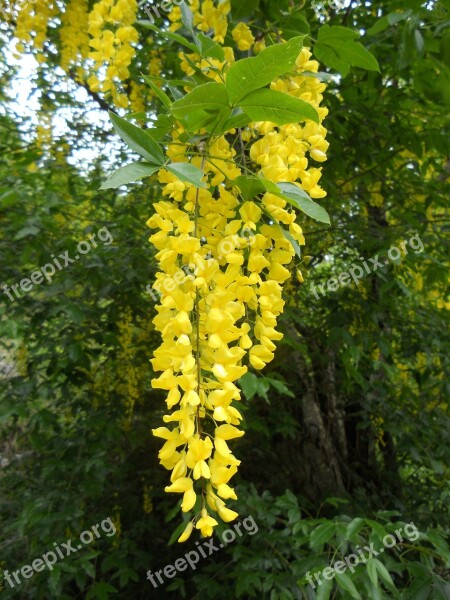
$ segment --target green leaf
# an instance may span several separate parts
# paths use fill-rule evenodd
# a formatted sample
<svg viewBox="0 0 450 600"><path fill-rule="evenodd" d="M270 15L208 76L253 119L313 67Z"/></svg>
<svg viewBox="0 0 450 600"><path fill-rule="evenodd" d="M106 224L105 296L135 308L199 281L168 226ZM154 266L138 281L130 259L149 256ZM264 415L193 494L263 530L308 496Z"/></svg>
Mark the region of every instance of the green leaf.
<svg viewBox="0 0 450 600"><path fill-rule="evenodd" d="M288 183L278 183L277 186L281 193L281 197L283 198L312 218L322 223L330 224L330 218L326 210L312 200L306 192L294 184L286 182Z"/></svg>
<svg viewBox="0 0 450 600"><path fill-rule="evenodd" d="M384 591L379 587L374 586L371 582L367 582L366 589L369 593L369 596L371 600L385 600L386 596L384 595Z"/></svg>
<svg viewBox="0 0 450 600"><path fill-rule="evenodd" d="M385 528L375 521L367 518L366 523L372 527L373 532L375 532L381 542L388 533Z"/></svg>
<svg viewBox="0 0 450 600"><path fill-rule="evenodd" d="M144 80L151 88L166 108L171 109L172 103L168 95L160 88L153 82L151 78L147 76L142 74Z"/></svg>
<svg viewBox="0 0 450 600"><path fill-rule="evenodd" d="M345 537L349 540L353 542L359 541L357 535L362 528L364 527L365 523L365 519L361 518L355 518L347 525Z"/></svg>
<svg viewBox="0 0 450 600"><path fill-rule="evenodd" d="M377 34L381 32L400 21L406 19L413 13L412 9L409 9L400 13L396 12L390 13L386 15L377 21L372 27L367 30L367 35L372 36Z"/></svg>
<svg viewBox="0 0 450 600"><path fill-rule="evenodd" d="M314 53L317 58L329 67L339 71L344 76L348 74L351 66L363 68L367 70L381 72L378 63L374 56L359 42L355 42L355 38L359 37L359 33L350 29L340 26L331 26L324 24L319 31L318 39L314 47Z"/></svg>
<svg viewBox="0 0 450 600"><path fill-rule="evenodd" d="M429 600L432 592L431 581L432 580L431 576L428 576L428 573L424 573L424 575L414 580L411 586L402 594L401 598L405 600Z"/></svg>
<svg viewBox="0 0 450 600"><path fill-rule="evenodd" d="M237 107L238 108L233 109L231 116L226 119L226 121L222 124L221 129L217 132L218 134L223 133L235 128L241 128L250 123L251 121L249 116L243 112L241 108Z"/></svg>
<svg viewBox="0 0 450 600"><path fill-rule="evenodd" d="M448 600L450 597L450 582L445 580L438 576L433 574L433 583L432 587L433 591L433 600Z"/></svg>
<svg viewBox="0 0 450 600"><path fill-rule="evenodd" d="M295 394L287 387L285 383L277 379L266 377L266 379L274 389L278 391L279 393L295 398Z"/></svg>
<svg viewBox="0 0 450 600"><path fill-rule="evenodd" d="M189 183L193 185L197 188L205 188L208 186L201 180L204 175L203 171L194 165L187 163L180 162L178 163L171 163L165 166L166 170L178 177L181 181Z"/></svg>
<svg viewBox="0 0 450 600"><path fill-rule="evenodd" d="M215 110L219 111L229 107L227 90L224 84L213 82L196 87L183 98L175 102L172 106L172 114L176 117L181 119L196 111L200 111Z"/></svg>
<svg viewBox="0 0 450 600"><path fill-rule="evenodd" d="M369 577L375 587L379 586L378 585L378 577L377 566L375 561L376 560L372 558L367 561L367 568Z"/></svg>
<svg viewBox="0 0 450 600"><path fill-rule="evenodd" d="M193 81L191 80L170 79L168 82L171 86L180 87L184 89L185 87L189 87L194 88L195 86Z"/></svg>
<svg viewBox="0 0 450 600"><path fill-rule="evenodd" d="M89 589L88 593L85 600L108 600L110 594L118 591L117 589L108 583L104 582L99 582L93 584Z"/></svg>
<svg viewBox="0 0 450 600"><path fill-rule="evenodd" d="M254 373L248 372L240 378L238 382L243 392L246 399L251 400L258 391L258 378Z"/></svg>
<svg viewBox="0 0 450 600"><path fill-rule="evenodd" d="M382 562L375 558L374 559L375 565L378 572L381 578L392 591L396 591L396 589L393 581L390 574L385 566Z"/></svg>
<svg viewBox="0 0 450 600"><path fill-rule="evenodd" d="M288 240L294 249L295 253L300 260L302 258L301 253L301 248L297 241L294 239L290 232L278 223L279 226L282 232L284 237Z"/></svg>
<svg viewBox="0 0 450 600"><path fill-rule="evenodd" d="M13 205L17 200L19 196L17 190L13 189L8 189L4 188L2 188L7 190L5 191L1 190L0 193L0 205L4 208L6 208Z"/></svg>
<svg viewBox="0 0 450 600"><path fill-rule="evenodd" d="M234 22L235 21L240 21L244 17L251 15L253 12L259 8L260 0L231 0L231 9Z"/></svg>
<svg viewBox="0 0 450 600"><path fill-rule="evenodd" d="M155 122L153 123L154 127L150 130L153 138L158 141L162 141L170 132L172 128L176 123L176 119L171 115L160 114Z"/></svg>
<svg viewBox="0 0 450 600"><path fill-rule="evenodd" d="M417 28L414 33L415 42L417 50L419 54L423 54L425 43L424 39L421 33Z"/></svg>
<svg viewBox="0 0 450 600"><path fill-rule="evenodd" d="M195 41L199 49L200 56L214 58L222 62L225 60L225 56L223 48L219 44L203 33L200 33L195 37Z"/></svg>
<svg viewBox="0 0 450 600"><path fill-rule="evenodd" d="M429 530L427 534L429 540L436 548L439 552L442 557L446 562L450 563L450 552L449 547L447 543L443 537L436 531Z"/></svg>
<svg viewBox="0 0 450 600"><path fill-rule="evenodd" d="M99 189L114 189L127 184L138 180L144 177L147 177L152 175L160 169L160 167L140 162L133 163L120 168L109 177Z"/></svg>
<svg viewBox="0 0 450 600"><path fill-rule="evenodd" d="M283 31L283 37L288 40L298 36L300 34L309 34L310 30L309 24L305 18L302 14L297 13L293 14L286 20L281 21L280 25Z"/></svg>
<svg viewBox="0 0 450 600"><path fill-rule="evenodd" d="M241 193L245 200L251 200L262 193L269 192L277 194L279 191L276 184L268 180L255 176L239 176L234 179L233 183L238 186Z"/></svg>
<svg viewBox="0 0 450 600"><path fill-rule="evenodd" d="M164 518L164 522L167 523L173 521L180 511L180 505L181 504L177 503L167 512Z"/></svg>
<svg viewBox="0 0 450 600"><path fill-rule="evenodd" d="M66 304L62 309L66 314L69 319L78 325L82 323L86 317L85 311L76 304Z"/></svg>
<svg viewBox="0 0 450 600"><path fill-rule="evenodd" d="M164 29L161 29L154 25L148 20L139 20L135 23L145 28L149 29L158 34L162 37L165 37L182 45L189 49L192 53L197 53L197 48L195 45L179 35Z"/></svg>
<svg viewBox="0 0 450 600"><path fill-rule="evenodd" d="M319 124L319 117L315 108L310 104L304 101L278 91L267 89L261 89L251 93L240 101L240 105L249 116L253 122L264 121L269 121L279 125L291 124L310 119Z"/></svg>
<svg viewBox="0 0 450 600"><path fill-rule="evenodd" d="M324 579L321 584L318 588L316 594L315 600L329 600L330 598L333 587L333 580L326 580Z"/></svg>
<svg viewBox="0 0 450 600"><path fill-rule="evenodd" d="M310 545L313 550L318 548L330 540L334 536L335 532L335 522L327 522L318 526L312 533L310 537Z"/></svg>
<svg viewBox="0 0 450 600"><path fill-rule="evenodd" d="M142 121L146 120L147 116L145 112L136 112L125 115L125 119L128 121L136 120L137 121Z"/></svg>
<svg viewBox="0 0 450 600"><path fill-rule="evenodd" d="M40 228L34 225L29 225L19 230L19 232L14 236L14 240L20 240L28 236L33 236L33 237L37 235L41 232Z"/></svg>
<svg viewBox="0 0 450 600"><path fill-rule="evenodd" d="M227 86L231 103L235 105L252 91L262 88L272 82L275 78L292 71L303 45L304 36L298 36L285 43L273 45L265 49L256 57L239 60L231 66L228 72L226 86Z"/></svg>
<svg viewBox="0 0 450 600"><path fill-rule="evenodd" d="M193 23L193 15L192 11L185 1L181 2L180 7L182 17L182 21L185 26L191 34L192 36L196 35L194 34Z"/></svg>
<svg viewBox="0 0 450 600"><path fill-rule="evenodd" d="M150 162L161 166L165 160L164 155L159 145L152 137L152 136L142 129L128 122L110 111L110 118L116 131L128 146Z"/></svg>
<svg viewBox="0 0 450 600"><path fill-rule="evenodd" d="M257 395L263 398L267 401L269 400L267 394L270 388L270 384L269 383L265 377L258 377L257 380Z"/></svg>
<svg viewBox="0 0 450 600"><path fill-rule="evenodd" d="M168 88L172 95L175 101L182 99L184 95L182 91L177 89L177 86L173 85L173 81L168 82ZM187 82L183 82L183 87L189 85L189 83Z"/></svg>
<svg viewBox="0 0 450 600"><path fill-rule="evenodd" d="M102 561L101 567L101 571L103 574L105 573L121 566L121 561L119 557L115 554L108 554Z"/></svg>
<svg viewBox="0 0 450 600"><path fill-rule="evenodd" d="M204 111L197 111L188 115L183 119L181 119L186 129L187 133L197 133L203 128L210 132L213 130L219 130L218 123L222 121L222 112L215 115ZM189 141L189 136L182 134L179 139L183 143Z"/></svg>
<svg viewBox="0 0 450 600"><path fill-rule="evenodd" d="M338 585L340 587L347 592L356 600L360 600L361 597L356 588L354 584L350 578L347 574L341 574L336 572L335 578Z"/></svg>
<svg viewBox="0 0 450 600"><path fill-rule="evenodd" d="M398 12L393 12L387 15L387 18L390 25L392 25L409 18L413 13L413 9L407 9L409 10Z"/></svg>
<svg viewBox="0 0 450 600"><path fill-rule="evenodd" d="M188 54L184 54L184 60L187 62L194 72L194 75L192 75L192 79L195 81L196 85L202 85L200 84L211 82L211 77L207 76L204 70L201 69ZM195 53L198 54L198 48Z"/></svg>

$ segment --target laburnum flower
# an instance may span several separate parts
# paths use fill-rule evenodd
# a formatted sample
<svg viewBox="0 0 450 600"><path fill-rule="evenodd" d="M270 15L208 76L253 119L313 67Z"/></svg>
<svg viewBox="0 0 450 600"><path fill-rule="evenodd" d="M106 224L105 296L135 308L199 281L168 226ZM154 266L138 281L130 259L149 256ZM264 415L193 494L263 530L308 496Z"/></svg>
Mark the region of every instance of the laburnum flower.
<svg viewBox="0 0 450 600"><path fill-rule="evenodd" d="M250 49L253 45L255 43L255 39L252 34L250 29L245 23L241 22L233 29L232 34L234 40L237 44L238 48L242 51L246 51Z"/></svg>
<svg viewBox="0 0 450 600"><path fill-rule="evenodd" d="M191 478L186 477L182 477L177 479L169 486L164 487L166 492L184 493L183 500L181 506L183 512L187 512L191 510L195 504L196 500L196 494L193 488L193 482Z"/></svg>
<svg viewBox="0 0 450 600"><path fill-rule="evenodd" d="M206 509L202 509L201 517L196 524L196 528L200 530L203 537L207 537L212 536L213 528L219 524L215 519L209 516Z"/></svg>
<svg viewBox="0 0 450 600"><path fill-rule="evenodd" d="M158 427L152 432L165 442L159 452L160 464L170 472L170 484L165 488L168 493L182 494L181 511L194 513L178 541L185 542L196 528L206 537L211 535L219 520L231 523L239 514L226 505L238 497L231 479L236 475L240 462L233 453L236 441L242 436L239 380L249 369L260 370L273 360L282 333L277 330L278 320L284 309L283 288L295 272L292 266L296 253L293 244L304 245L305 240L294 209L277 193L267 192L243 198L237 179L250 171L274 183L289 182L316 198L326 195L320 186L321 166L327 153L326 130L321 123L328 111L320 105L325 86L316 76L318 65L307 48L300 52L293 72L272 82L271 88L309 102L318 112L320 123L307 121L279 126L267 120L205 138L201 128L193 138L180 121L175 123L165 154L172 162L188 164L202 170L205 187L200 189L163 167L157 176L162 187L161 198L147 224L153 231L149 241L155 246L158 269L153 287L160 295L153 324L161 336L161 343L151 361L156 375L152 381L153 388L165 391L168 412L162 420L172 428ZM223 43L227 31L230 2L190 0L194 26ZM199 69L212 81L223 82L234 59L233 48L225 47L223 61L191 53L179 55L182 70L191 78ZM256 42L248 25L240 23L231 31L238 50L259 52L265 47L265 39ZM172 31L180 25L181 12L176 6L169 16Z"/></svg>
<svg viewBox="0 0 450 600"><path fill-rule="evenodd" d="M322 125L308 120L303 127L298 124L290 124L278 127L268 122L257 123L254 128L263 136L251 146L250 155L253 161L261 166L261 174L266 178L276 182L286 181L291 182L300 182L300 186L313 198L323 198L326 194L318 184L322 174L320 168L309 166L308 154L310 159L320 163L326 161L326 153L329 144L325 139L327 131ZM311 53L308 48L303 48L296 62L296 67L298 74L277 79L272 83L271 88L309 102L317 111L321 120L325 118L328 112L326 108L319 106L323 98L322 94L326 86L317 78L310 75L318 71L318 62L311 59ZM302 74L308 72L307 76Z"/></svg>
<svg viewBox="0 0 450 600"><path fill-rule="evenodd" d="M194 524L191 522L189 522L182 534L178 539L178 543L182 543L188 540L194 529Z"/></svg>
<svg viewBox="0 0 450 600"><path fill-rule="evenodd" d="M221 43L223 43L228 27L227 15L230 11L230 0L218 2L216 7L214 0L205 0L202 2L196 2L193 4L194 12L194 25L200 30L206 32L213 30L214 34L214 41ZM196 3L198 7L194 7Z"/></svg>
<svg viewBox="0 0 450 600"><path fill-rule="evenodd" d="M210 468L206 461L211 456L213 445L210 439L211 438L201 439L198 437L189 440L188 451L186 457L186 465L193 470L193 475L194 479L198 479L202 477L206 479L210 479Z"/></svg>
<svg viewBox="0 0 450 600"><path fill-rule="evenodd" d="M122 84L130 77L130 66L136 53L136 48L132 45L137 43L139 38L138 32L133 25L136 20L138 8L137 0L99 0L94 4L88 17L87 26L88 33L91 38L89 44L92 49L89 56L95 63L96 73L89 76L88 83L93 91L101 91L110 95L117 106L127 108L130 102L126 94L121 91ZM131 101L135 108L142 107L142 101L137 103L137 89L134 85ZM102 83L97 75L102 66L106 66ZM114 28L113 32L110 27Z"/></svg>

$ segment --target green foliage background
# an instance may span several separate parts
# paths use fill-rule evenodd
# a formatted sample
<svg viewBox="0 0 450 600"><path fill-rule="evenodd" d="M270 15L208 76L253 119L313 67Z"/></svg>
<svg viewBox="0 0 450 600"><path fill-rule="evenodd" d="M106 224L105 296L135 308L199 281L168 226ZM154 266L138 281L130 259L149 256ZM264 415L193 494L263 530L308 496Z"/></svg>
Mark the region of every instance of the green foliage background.
<svg viewBox="0 0 450 600"><path fill-rule="evenodd" d="M107 174L130 158L111 130L89 116L106 107L76 100L76 84L56 80L51 57L41 67L35 83L44 110L58 111L70 106L70 131L43 149L36 144L32 124L10 101L10 85L18 71L8 66L11 25L0 25L2 53L0 68L0 283L15 284L59 253L76 254L76 244L106 225L114 238L112 245L101 245L54 278L13 303L2 295L0 325L3 375L0 381L0 565L11 572L111 515L118 535L106 538L11 590L5 582L1 597L33 599L176 598L364 599L443 600L450 597L448 526L450 491L448 483L448 237L450 62L450 4L407 0L332 5L248 0L232 3L235 19L283 31L283 37L306 34L327 78L329 160L324 166L325 207L333 219L331 227L304 218L307 255L302 266L306 283L290 285L283 325L285 336L268 371L244 378L246 436L237 445L236 454L242 459L236 507L242 516L252 515L260 530L253 536L246 536L156 591L146 579L146 570L159 570L195 547L195 539L182 547L168 543L177 525L177 502L163 491L167 476L157 461L158 444L149 431L161 423L164 396L150 389L152 353L159 341L152 327L155 306L145 287L153 280L155 266L145 223L160 192L154 183L135 184L119 191L98 191ZM406 522L414 522L421 531L419 542L397 545L380 558L390 574L362 567L313 591L304 578L371 540L379 546L384 535ZM381 254L418 233L425 249L420 253L410 252L402 261L317 300L311 289L360 261ZM72 157L79 148L93 147L99 157L76 167ZM176 60L177 44L165 42L167 67L180 79ZM359 40L330 36L329 26L345 27L363 34ZM361 68L365 49L378 60L381 73ZM348 44L362 43L363 50L354 54Z"/></svg>

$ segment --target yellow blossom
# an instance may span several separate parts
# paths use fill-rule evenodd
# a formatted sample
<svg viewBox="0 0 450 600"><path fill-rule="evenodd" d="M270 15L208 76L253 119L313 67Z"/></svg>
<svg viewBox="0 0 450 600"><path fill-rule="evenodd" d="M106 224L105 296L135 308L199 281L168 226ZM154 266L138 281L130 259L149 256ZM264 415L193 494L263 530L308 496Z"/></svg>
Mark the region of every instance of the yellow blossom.
<svg viewBox="0 0 450 600"><path fill-rule="evenodd" d="M206 509L203 509L201 513L201 517L196 524L196 528L200 530L203 537L209 537L212 535L214 526L217 526L218 524L216 520L208 515Z"/></svg>
<svg viewBox="0 0 450 600"><path fill-rule="evenodd" d="M255 42L255 39L252 34L250 29L245 23L241 22L233 29L232 34L233 38L238 46L239 50L245 51L250 49Z"/></svg>
<svg viewBox="0 0 450 600"><path fill-rule="evenodd" d="M178 543L182 543L188 540L191 535L192 531L194 530L194 526L192 522L189 522L182 534L178 539Z"/></svg>

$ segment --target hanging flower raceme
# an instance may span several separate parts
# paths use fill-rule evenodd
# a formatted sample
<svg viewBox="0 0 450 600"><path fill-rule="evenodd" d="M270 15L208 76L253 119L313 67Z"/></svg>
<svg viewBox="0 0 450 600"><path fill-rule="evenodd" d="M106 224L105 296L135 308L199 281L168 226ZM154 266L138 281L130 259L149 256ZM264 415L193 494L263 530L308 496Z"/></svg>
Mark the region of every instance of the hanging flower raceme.
<svg viewBox="0 0 450 600"><path fill-rule="evenodd" d="M89 37L87 32L88 26L88 4L87 0L70 0L67 5L64 13L61 18L61 24L60 35L62 48L60 65L68 73L73 65L77 67L77 76L80 81L84 81L85 75L84 70L81 65L89 56Z"/></svg>
<svg viewBox="0 0 450 600"><path fill-rule="evenodd" d="M47 30L50 19L59 13L59 8L56 0L36 0L32 3L24 1L17 4L17 12L15 33L15 37L19 40L16 46L16 50L21 53L25 53L30 46L39 52L36 56L37 62L45 62L45 56L43 53L45 43L47 39Z"/></svg>
<svg viewBox="0 0 450 600"><path fill-rule="evenodd" d="M160 90L159 98L165 103L171 130L163 153L149 131L144 138L138 129L136 150L149 160L149 175L157 171L163 197L154 204L154 213L147 223L153 232L149 240L157 250L158 271L153 287L161 296L153 323L162 340L151 361L156 375L151 386L166 392L167 411L163 418L164 425L153 430L154 435L164 441L159 453L160 464L171 473L166 491L181 496L181 511L192 515L178 541L185 542L196 528L205 536L210 536L220 520L228 522L239 516L228 504L237 497L232 481L240 462L233 452L234 441L242 436L239 380L250 368L260 370L273 360L277 342L283 337L276 327L284 308L283 287L291 276L291 266L305 240L294 207L314 206L315 213L325 212L308 197L321 198L324 194L318 183L322 171L314 165L326 159L326 131L321 123L327 111L320 107L324 85L314 75L318 66L307 49L302 49L302 37L265 48L266 40L255 40L247 24L232 29L238 52L253 49L257 57L236 60L233 48L221 46L226 34L229 2L191 1L190 27L196 27L203 33L194 35L198 52L180 53L180 64L186 75L186 96L173 102ZM132 125L112 119L126 141L135 135ZM180 27L181 11L176 7L169 16L172 31ZM191 77L201 71L207 82L196 86Z"/></svg>
<svg viewBox="0 0 450 600"><path fill-rule="evenodd" d="M91 76L88 81L91 89L96 92L101 91L111 95L115 104L120 107L128 107L128 97L121 89L122 82L130 78L129 68L136 52L133 44L138 41L138 32L133 26L137 17L138 6L136 0L99 0L94 5L89 15L88 31L91 38L90 45L92 49L89 57L95 61L95 67L96 73ZM105 73L102 78L97 75L100 69L104 69Z"/></svg>
<svg viewBox="0 0 450 600"><path fill-rule="evenodd" d="M159 456L162 465L172 472L167 492L182 494L182 511L200 510L195 526L205 536L210 536L217 522L207 511L212 510L225 522L235 519L238 514L226 506L226 501L238 498L230 482L240 463L232 453L228 443L244 434L239 428L242 417L235 405L241 398L237 382L250 365L255 369L262 369L274 358L275 342L283 336L276 328L278 317L283 312L282 285L291 275L287 268L296 253L279 224L284 224L290 235L300 244L304 244L301 228L295 221L296 215L283 198L268 192L257 201L242 201L239 187L233 184L242 174L244 155L238 156L225 135L210 138L208 147L202 151L179 141L184 132L178 122L168 153L173 160L187 161L204 171L207 188L198 188L163 169L159 177L167 200L155 204L155 214L147 224L158 231L149 239L159 251L156 255L160 268L154 287L162 297L154 323L164 339L152 362L154 370L163 373L153 381L153 387L167 391L167 408L173 411L164 417L166 424L175 424L175 428L159 427L153 434L165 440ZM291 124L277 128L274 123L256 123L240 135L249 139L259 132L262 137L250 148L250 157L261 166L262 176L273 182L299 182L318 197L323 195L316 185L318 179L313 168L308 169L307 151L315 160L324 156L312 153L326 150L323 126ZM300 89L310 103L318 106L323 86L314 79L300 76L286 80L275 80L273 87L289 86L288 91ZM222 62L191 55L188 62L181 64L192 75L194 65L208 72L215 68L211 80L220 81L233 59L228 48L228 61ZM185 541L194 529L194 521L187 526L179 541ZM311 54L304 49L298 59L298 71L302 70L302 61Z"/></svg>
<svg viewBox="0 0 450 600"><path fill-rule="evenodd" d="M197 503L196 483L200 485L201 517L195 525L205 535L210 535L217 522L208 514L206 505L228 522L238 515L226 507L225 500L236 497L234 490L228 485L239 463L226 443L244 434L238 427L243 416L232 404L233 400L240 400L240 392L236 382L248 369L241 364L246 352L240 345L250 328L246 321L245 304L239 284L244 281L242 249L250 244L247 237L235 234L242 222L238 211L239 203L236 195L221 185L224 178L215 162L205 154L191 163L202 163L210 183L207 188L199 189L165 170L160 171L159 180L165 184L163 192L168 198L155 205L155 214L147 224L158 231L149 239L159 251L156 255L160 268L154 287L162 295L154 323L163 340L152 361L154 370L163 373L152 382L153 388L167 390L167 408L173 411L163 418L167 424L177 424L173 430L161 426L153 434L166 440L159 454L162 466L172 471L171 484L165 491L183 494L182 511L190 512ZM210 146L210 154L225 162L224 169L231 176L240 176L240 169L235 165L230 168L234 154L225 138L219 138ZM230 230L230 218L234 225Z"/></svg>

